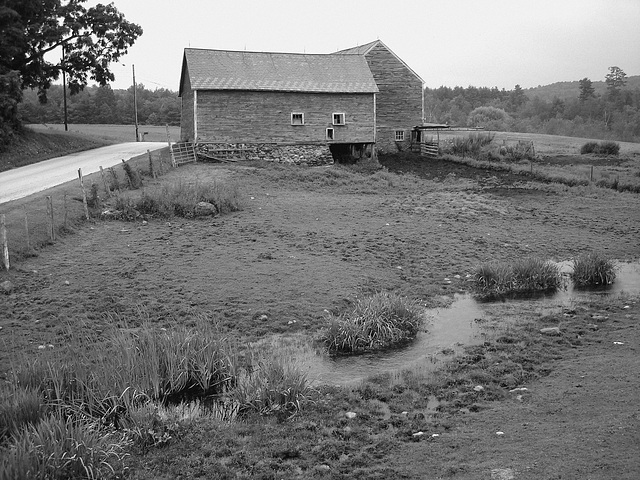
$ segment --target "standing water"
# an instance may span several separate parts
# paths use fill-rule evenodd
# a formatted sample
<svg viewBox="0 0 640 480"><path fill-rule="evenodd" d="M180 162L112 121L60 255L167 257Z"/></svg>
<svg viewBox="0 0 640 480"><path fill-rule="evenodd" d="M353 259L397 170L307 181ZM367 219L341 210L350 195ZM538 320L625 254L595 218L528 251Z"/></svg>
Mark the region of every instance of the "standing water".
<svg viewBox="0 0 640 480"><path fill-rule="evenodd" d="M418 366L423 367L436 364L436 354L446 352L452 353L463 345L471 345L482 341L479 324L485 314L485 310L490 304L486 302L479 302L470 295L455 294L452 304L447 308L427 309L425 313L426 319L422 329L413 341L400 348L358 355L342 356L330 356L320 348L315 348L307 341L288 341L281 338L273 341L272 347L292 358L307 374L310 381L315 384L347 385L357 383L369 377L387 372L396 373L402 370ZM561 308L575 298L597 294L623 294L640 295L640 263L620 263L616 272L616 278L614 284L592 289L576 289L569 281L565 289L533 299L505 299L506 302L533 302L543 308ZM570 271L570 263L559 264L564 275L568 275Z"/></svg>

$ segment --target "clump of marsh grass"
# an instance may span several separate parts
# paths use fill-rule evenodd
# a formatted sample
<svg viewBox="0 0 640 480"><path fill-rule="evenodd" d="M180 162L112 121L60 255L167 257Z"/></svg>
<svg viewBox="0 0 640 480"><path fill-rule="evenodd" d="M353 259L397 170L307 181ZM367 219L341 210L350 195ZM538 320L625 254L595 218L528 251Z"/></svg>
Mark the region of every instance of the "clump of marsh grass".
<svg viewBox="0 0 640 480"><path fill-rule="evenodd" d="M491 262L478 266L474 273L474 289L477 294L488 297L512 294L520 294L556 290L562 286L562 280L558 266L550 262L537 258L532 257L519 260L512 264L501 262Z"/></svg>
<svg viewBox="0 0 640 480"><path fill-rule="evenodd" d="M331 353L358 353L391 347L413 339L417 334L422 318L418 303L393 293L381 292L369 297L358 299L354 304L352 310L341 315L333 317L328 328L323 337L324 344Z"/></svg>
<svg viewBox="0 0 640 480"><path fill-rule="evenodd" d="M581 287L604 285L612 284L616 276L616 267L613 261L600 253L596 252L590 252L579 256L573 260L573 270L571 277L575 285Z"/></svg>
<svg viewBox="0 0 640 480"><path fill-rule="evenodd" d="M219 395L234 387L238 363L235 345L220 333L215 324L203 318L196 320L196 327L180 326L174 329L162 330L146 325L136 331L115 330L101 343L91 339L75 338L71 342L74 354L70 355L59 349L44 353L34 361L24 363L13 370L13 383L38 392L47 411L62 412L65 416L86 417L119 427L128 422L127 415L132 408L148 402L166 404Z"/></svg>
<svg viewBox="0 0 640 480"><path fill-rule="evenodd" d="M240 194L237 185L218 182L204 183L188 183L180 180L175 182L164 184L159 187L144 190L139 198L135 199L131 197L119 196L116 205L116 210L124 212L125 217L144 215L155 216L162 218L168 218L176 216L189 218L197 215L197 206L201 201L214 205L217 213L224 214L240 210L241 206Z"/></svg>
<svg viewBox="0 0 640 480"><path fill-rule="evenodd" d="M99 425L89 422L76 420L70 417L51 415L34 425L29 425L13 435L11 443L0 451L0 479L15 479L29 478L38 479L101 478L123 478L126 471L125 461L126 455L125 450L128 443L122 433L100 432Z"/></svg>
<svg viewBox="0 0 640 480"><path fill-rule="evenodd" d="M306 373L302 372L290 358L272 358L268 360L261 359L253 363L239 375L234 389L229 393L234 404L238 405L238 413L241 415L253 412L265 415L271 413L293 415L301 410L304 401L308 399L311 389Z"/></svg>
<svg viewBox="0 0 640 480"><path fill-rule="evenodd" d="M487 133L486 134L478 133L476 134L471 134L466 137L453 137L451 141L445 150L445 152L453 155L465 157L469 156L474 157L478 157L483 147L484 147L492 143L495 137L495 134Z"/></svg>
<svg viewBox="0 0 640 480"><path fill-rule="evenodd" d="M44 412L42 405L42 397L38 391L30 388L26 389L19 386L4 385L0 392L0 443L14 434L27 425L33 425L38 423L43 416Z"/></svg>

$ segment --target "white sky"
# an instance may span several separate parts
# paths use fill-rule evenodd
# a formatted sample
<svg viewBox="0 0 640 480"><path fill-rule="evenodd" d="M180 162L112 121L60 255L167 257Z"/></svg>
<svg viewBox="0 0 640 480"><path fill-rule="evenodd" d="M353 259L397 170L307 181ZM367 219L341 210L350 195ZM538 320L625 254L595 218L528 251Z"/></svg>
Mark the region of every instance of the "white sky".
<svg viewBox="0 0 640 480"><path fill-rule="evenodd" d="M610 66L619 66L628 76L640 75L640 0L272 0L87 0L86 6L112 1L127 19L142 26L144 33L121 61L125 64L112 66L116 79L112 88L128 88L132 83L131 65L135 65L136 81L150 89L161 88L178 89L183 49L187 47L216 49L302 53L327 53L380 39L422 77L428 87L473 85L511 89L518 83L524 88L587 77L594 81L603 80Z"/></svg>

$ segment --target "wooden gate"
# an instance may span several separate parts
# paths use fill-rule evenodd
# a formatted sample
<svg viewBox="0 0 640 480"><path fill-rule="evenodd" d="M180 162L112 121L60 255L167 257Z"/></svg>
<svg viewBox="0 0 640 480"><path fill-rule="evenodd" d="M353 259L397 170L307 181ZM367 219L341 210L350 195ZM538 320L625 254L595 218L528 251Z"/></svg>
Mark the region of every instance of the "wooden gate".
<svg viewBox="0 0 640 480"><path fill-rule="evenodd" d="M195 144L191 142L178 142L170 145L171 157L173 166L176 167L182 164L193 162L196 162L197 160L195 148Z"/></svg>
<svg viewBox="0 0 640 480"><path fill-rule="evenodd" d="M435 158L438 156L439 148L439 143L435 142L420 142L420 151L421 155L430 157L431 158Z"/></svg>

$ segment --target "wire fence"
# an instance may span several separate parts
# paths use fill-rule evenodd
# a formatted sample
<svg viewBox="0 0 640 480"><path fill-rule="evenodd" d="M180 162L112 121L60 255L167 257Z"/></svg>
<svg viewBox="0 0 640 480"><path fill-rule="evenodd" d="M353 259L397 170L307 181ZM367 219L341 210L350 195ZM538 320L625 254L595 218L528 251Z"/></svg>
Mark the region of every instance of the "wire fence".
<svg viewBox="0 0 640 480"><path fill-rule="evenodd" d="M103 169L96 173L84 177L80 170L77 180L64 185L52 188L44 192L0 205L0 268L9 269L12 263L37 255L38 250L44 246L54 244L64 235L72 232L95 215L99 215L104 202L122 191L140 187L144 181L167 173L172 167L169 147L135 157L115 166Z"/></svg>

